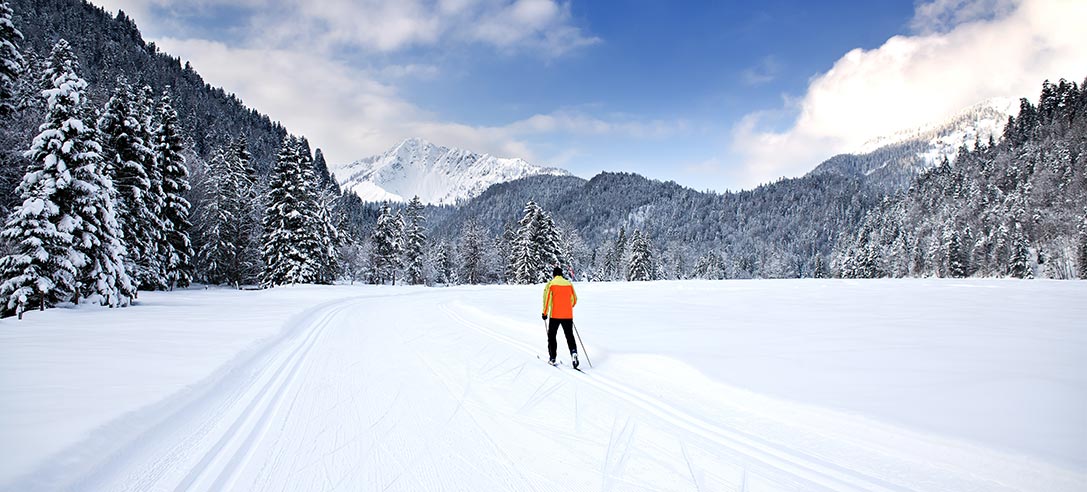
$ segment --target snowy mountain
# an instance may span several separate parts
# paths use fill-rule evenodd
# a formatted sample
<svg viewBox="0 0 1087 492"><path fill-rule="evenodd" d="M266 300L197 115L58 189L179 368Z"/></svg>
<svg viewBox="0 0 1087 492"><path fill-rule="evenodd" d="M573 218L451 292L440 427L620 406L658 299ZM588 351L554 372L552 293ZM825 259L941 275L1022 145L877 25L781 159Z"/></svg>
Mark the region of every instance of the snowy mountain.
<svg viewBox="0 0 1087 492"><path fill-rule="evenodd" d="M365 201L406 201L417 194L423 202L438 205L452 204L475 197L492 185L535 175L569 176L565 170L535 166L519 158L504 158L436 145L420 138L409 138L383 154L359 160L334 170L343 189L353 191Z"/></svg>
<svg viewBox="0 0 1087 492"><path fill-rule="evenodd" d="M972 148L975 140L985 144L991 136L994 141L999 141L1009 116L1014 116L1018 109L1018 100L1003 98L994 98L967 108L945 120L871 140L851 153L836 155L821 164L809 174L833 173L848 176L860 177L885 189L894 190L906 187L915 175L938 164L946 157L953 161L962 145Z"/></svg>

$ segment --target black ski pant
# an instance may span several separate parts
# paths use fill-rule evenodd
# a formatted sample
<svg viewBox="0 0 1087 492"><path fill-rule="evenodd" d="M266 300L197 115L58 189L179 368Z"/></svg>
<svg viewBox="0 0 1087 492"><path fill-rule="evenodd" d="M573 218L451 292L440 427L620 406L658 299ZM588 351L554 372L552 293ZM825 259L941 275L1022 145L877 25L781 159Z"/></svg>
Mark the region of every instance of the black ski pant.
<svg viewBox="0 0 1087 492"><path fill-rule="evenodd" d="M570 352L573 353L577 351L577 347L574 336L573 329L573 319L562 319L550 318L547 331L548 339L548 346L549 356L552 361L556 358L557 343L556 340L558 326L562 326Z"/></svg>

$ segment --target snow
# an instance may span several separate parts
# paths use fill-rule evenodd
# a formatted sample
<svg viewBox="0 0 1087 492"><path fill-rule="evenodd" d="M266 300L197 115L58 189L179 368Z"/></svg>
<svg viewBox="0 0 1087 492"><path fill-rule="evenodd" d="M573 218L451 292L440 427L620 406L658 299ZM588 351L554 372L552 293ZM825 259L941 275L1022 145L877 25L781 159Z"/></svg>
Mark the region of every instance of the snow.
<svg viewBox="0 0 1087 492"><path fill-rule="evenodd" d="M1087 484L1087 281L911 280L783 280L578 283L577 327L588 346L581 356L586 374L548 366L536 357L545 352L538 286L389 287L379 286L298 286L251 292L219 289L142 293L138 306L112 310L89 306L28 313L23 321L0 320L0 482L1 490L384 490L799 490L1079 491Z"/></svg>
<svg viewBox="0 0 1087 492"><path fill-rule="evenodd" d="M365 201L372 202L390 201L405 202L418 195L425 204L452 204L477 196L492 185L539 174L568 175L564 170L536 166L518 158L503 158L440 146L419 138L408 138L384 153L330 169L339 178L341 187L356 193Z"/></svg>
<svg viewBox="0 0 1087 492"><path fill-rule="evenodd" d="M945 120L870 140L850 152L854 154L866 154L886 146L912 141L925 142L929 149L918 154L931 166L937 164L945 157L953 160L962 144L972 147L976 137L984 145L991 135L997 141L1001 138L1008 116L1018 116L1019 99L995 97L963 109Z"/></svg>

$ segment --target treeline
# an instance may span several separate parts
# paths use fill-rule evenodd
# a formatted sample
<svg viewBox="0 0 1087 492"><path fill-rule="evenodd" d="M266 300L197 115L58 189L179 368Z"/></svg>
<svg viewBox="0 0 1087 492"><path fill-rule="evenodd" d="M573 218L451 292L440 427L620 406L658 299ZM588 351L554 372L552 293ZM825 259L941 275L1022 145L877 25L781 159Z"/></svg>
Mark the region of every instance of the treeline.
<svg viewBox="0 0 1087 492"><path fill-rule="evenodd" d="M550 213L534 202L527 202L521 211L521 218L498 235L492 235L478 221L471 219L465 222L458 235L447 239L429 239L426 225L425 209L416 196L404 209L393 211L388 204L381 205L378 219L370 237L361 242L349 242L343 255L344 270L350 280L379 284L394 284L399 280L410 285L441 285L497 283L526 284L546 282L554 266L562 268L568 278L583 280L623 280L638 281L664 278L648 235L636 229L628 239L625 229L620 229L618 238L608 244L608 252L601 254L598 266L594 251L587 247L576 232L557 224Z"/></svg>
<svg viewBox="0 0 1087 492"><path fill-rule="evenodd" d="M877 205L883 195L860 179L830 173L783 180L748 191L723 193L700 192L671 182L660 182L629 173L602 173L587 181L574 177L537 176L492 186L478 197L456 209L442 208L432 209L434 237L449 240L471 221L475 221L495 238L511 227L520 207L530 199L551 212L556 223L570 238L581 277L605 280L626 278L606 259L637 230L653 244L658 278L672 279L695 278L790 278L815 276L818 272L829 272L828 259L840 236L854 230L869 209Z"/></svg>
<svg viewBox="0 0 1087 492"><path fill-rule="evenodd" d="M1018 116L1009 118L1001 142L975 143L972 149L962 148L953 163L946 161L921 175L905 193L887 200L868 214L856 232L837 246L834 261L837 272L843 277L888 277L929 276L946 277L1087 278L1087 87L1061 79L1057 84L1044 82L1037 105L1022 98Z"/></svg>

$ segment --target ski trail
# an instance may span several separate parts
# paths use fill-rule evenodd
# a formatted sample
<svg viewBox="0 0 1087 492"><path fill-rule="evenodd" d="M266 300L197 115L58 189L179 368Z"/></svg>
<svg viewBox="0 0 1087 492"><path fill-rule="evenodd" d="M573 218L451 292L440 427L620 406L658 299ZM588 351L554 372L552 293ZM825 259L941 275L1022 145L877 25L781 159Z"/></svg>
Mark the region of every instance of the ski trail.
<svg viewBox="0 0 1087 492"><path fill-rule="evenodd" d="M813 456L778 447L757 437L736 429L725 428L692 415L663 401L645 394L625 384L595 374L581 373L566 376L634 406L670 424L675 427L710 440L723 448L751 459L765 468L778 471L805 483L809 483L830 490L844 491L849 490L885 492L909 492L911 489L891 483L879 477L862 474L825 461ZM464 318L449 304L442 304L442 308L448 316L457 322L531 355L536 350L526 343Z"/></svg>
<svg viewBox="0 0 1087 492"><path fill-rule="evenodd" d="M307 355L330 323L346 306L329 310L319 321L312 325L306 338L275 366L267 371L271 373L257 393L218 442L210 449L175 489L175 491L200 490L231 490L236 471L249 458L255 442L263 436L267 429L269 420L278 408L283 396L296 380L299 369Z"/></svg>

